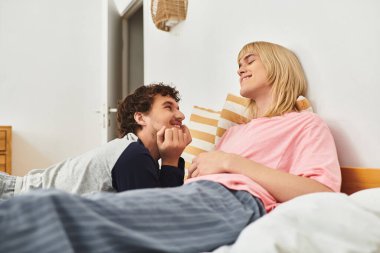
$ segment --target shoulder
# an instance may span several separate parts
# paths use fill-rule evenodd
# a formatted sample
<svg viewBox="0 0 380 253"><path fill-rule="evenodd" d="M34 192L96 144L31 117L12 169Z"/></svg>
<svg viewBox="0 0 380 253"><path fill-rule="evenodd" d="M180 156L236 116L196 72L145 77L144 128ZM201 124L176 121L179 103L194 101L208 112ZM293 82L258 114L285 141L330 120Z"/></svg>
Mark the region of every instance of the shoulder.
<svg viewBox="0 0 380 253"><path fill-rule="evenodd" d="M125 166L130 166L131 164L140 165L138 166L149 165L149 166L152 164L156 165L157 161L152 157L149 151L140 140L137 140L137 141L130 143L121 154L117 161L117 165L121 163L127 165Z"/></svg>
<svg viewBox="0 0 380 253"><path fill-rule="evenodd" d="M312 112L308 112L307 111L303 112L299 112L297 117L297 121L296 121L299 126L297 134L303 138L307 137L311 139L320 142L324 142L321 140L324 140L329 142L334 139L333 138L331 131L326 122L318 115Z"/></svg>
<svg viewBox="0 0 380 253"><path fill-rule="evenodd" d="M276 117L271 118L273 119L268 120L268 124L264 124L263 127L272 129L272 132L287 133L293 136L297 135L301 136L302 135L311 135L326 134L330 132L329 128L323 119L318 115L312 112L306 111L300 112L292 112Z"/></svg>
<svg viewBox="0 0 380 253"><path fill-rule="evenodd" d="M303 111L296 113L300 118L304 119L308 119L315 122L323 122L322 118L317 114L313 112L307 111Z"/></svg>
<svg viewBox="0 0 380 253"><path fill-rule="evenodd" d="M114 167L112 171L114 172L119 170L126 171L126 168L128 168L128 171L132 171L135 167L135 169L140 169L144 167L152 167L150 166L156 167L157 163L150 154L148 150L145 147L139 140L128 145L118 158Z"/></svg>
<svg viewBox="0 0 380 253"><path fill-rule="evenodd" d="M328 129L328 126L326 122L317 114L316 113L307 111L304 111L299 113L306 123L311 127L318 127Z"/></svg>
<svg viewBox="0 0 380 253"><path fill-rule="evenodd" d="M121 138L116 138L90 151L97 155L102 155L102 154L106 155L110 155L113 153L117 153L121 152L127 147L131 144L137 142L138 138L137 136L132 133L131 133Z"/></svg>
<svg viewBox="0 0 380 253"><path fill-rule="evenodd" d="M147 148L139 141L135 141L135 142L130 143L125 149L123 153L120 155L123 157L131 157L142 156L146 156L146 155L150 156L150 154Z"/></svg>
<svg viewBox="0 0 380 253"><path fill-rule="evenodd" d="M304 127L304 128L313 127L320 127L324 128L328 126L327 125L326 123L320 116L313 112L307 111L304 111L300 112L295 112L289 113L283 116L285 120L289 122L289 123L298 124Z"/></svg>

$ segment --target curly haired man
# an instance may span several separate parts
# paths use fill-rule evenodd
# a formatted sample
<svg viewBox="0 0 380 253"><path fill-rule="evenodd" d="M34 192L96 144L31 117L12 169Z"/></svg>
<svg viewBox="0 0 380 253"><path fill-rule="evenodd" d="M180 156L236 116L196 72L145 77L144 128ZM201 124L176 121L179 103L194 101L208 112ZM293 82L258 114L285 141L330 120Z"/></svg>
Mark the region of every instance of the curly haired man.
<svg viewBox="0 0 380 253"><path fill-rule="evenodd" d="M133 189L160 187L172 187L182 185L184 176L184 161L180 156L185 147L191 142L191 136L187 127L181 124L185 117L178 107L179 97L179 92L173 87L159 83L140 87L133 93L127 96L118 106L117 118L120 138L115 139L102 146L75 157L64 160L45 169L34 169L22 177L12 176L0 172L0 199L6 199L18 194L34 189L45 188L54 188L77 194L84 194L102 191L123 191ZM161 166L157 163L161 158Z"/></svg>

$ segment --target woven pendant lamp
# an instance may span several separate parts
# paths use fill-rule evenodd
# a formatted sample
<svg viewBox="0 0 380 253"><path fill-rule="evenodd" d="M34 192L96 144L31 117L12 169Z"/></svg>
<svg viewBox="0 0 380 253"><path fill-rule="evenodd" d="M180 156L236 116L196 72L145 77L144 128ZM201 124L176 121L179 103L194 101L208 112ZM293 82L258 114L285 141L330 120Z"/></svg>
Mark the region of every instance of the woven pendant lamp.
<svg viewBox="0 0 380 253"><path fill-rule="evenodd" d="M151 0L151 13L153 21L156 27L161 30L166 31L170 31L170 29L181 21L186 19L188 0Z"/></svg>

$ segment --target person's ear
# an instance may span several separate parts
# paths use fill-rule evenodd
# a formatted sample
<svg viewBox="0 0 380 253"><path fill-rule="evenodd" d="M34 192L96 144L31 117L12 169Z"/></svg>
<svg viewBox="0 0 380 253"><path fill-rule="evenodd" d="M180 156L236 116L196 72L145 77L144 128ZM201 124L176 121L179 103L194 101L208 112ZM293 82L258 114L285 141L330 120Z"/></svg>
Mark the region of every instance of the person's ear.
<svg viewBox="0 0 380 253"><path fill-rule="evenodd" d="M134 118L138 125L142 126L146 126L147 124L146 119L143 113L141 112L135 112L134 117Z"/></svg>

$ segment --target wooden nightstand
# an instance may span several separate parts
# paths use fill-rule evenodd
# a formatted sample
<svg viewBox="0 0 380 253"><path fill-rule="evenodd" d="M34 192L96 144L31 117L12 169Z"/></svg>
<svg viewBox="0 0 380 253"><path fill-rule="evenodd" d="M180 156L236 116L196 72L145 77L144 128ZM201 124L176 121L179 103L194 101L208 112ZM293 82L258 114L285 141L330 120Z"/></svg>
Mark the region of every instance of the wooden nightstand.
<svg viewBox="0 0 380 253"><path fill-rule="evenodd" d="M11 174L12 148L12 127L10 126L0 126L0 171L7 172L5 173Z"/></svg>

